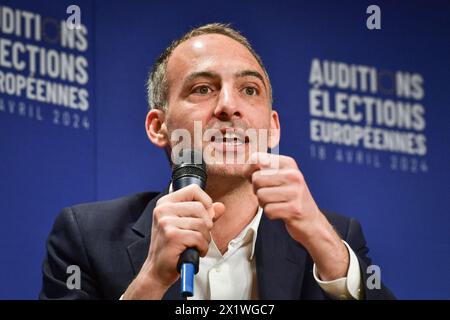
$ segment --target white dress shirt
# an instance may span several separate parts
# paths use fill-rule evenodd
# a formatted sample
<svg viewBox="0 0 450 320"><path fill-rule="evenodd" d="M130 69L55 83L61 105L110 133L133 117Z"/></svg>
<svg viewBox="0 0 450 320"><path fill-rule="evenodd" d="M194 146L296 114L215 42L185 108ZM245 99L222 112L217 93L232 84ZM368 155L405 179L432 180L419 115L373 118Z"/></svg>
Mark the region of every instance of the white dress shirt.
<svg viewBox="0 0 450 320"><path fill-rule="evenodd" d="M238 236L229 242L227 250L223 256L212 239L210 243L208 251L206 256L200 258L199 267L199 271L196 275L194 281L194 296L187 299L202 300L226 300L230 299L241 300L257 299L257 283L255 262L253 258L254 251L259 223L262 215L262 210L260 209L253 219L241 232Z"/></svg>

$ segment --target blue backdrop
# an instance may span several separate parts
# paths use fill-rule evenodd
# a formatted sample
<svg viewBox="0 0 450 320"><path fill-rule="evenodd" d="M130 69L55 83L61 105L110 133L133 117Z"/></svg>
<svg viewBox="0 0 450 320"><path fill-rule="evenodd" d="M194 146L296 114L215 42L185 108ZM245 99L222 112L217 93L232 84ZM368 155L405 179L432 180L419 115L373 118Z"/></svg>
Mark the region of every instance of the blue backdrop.
<svg viewBox="0 0 450 320"><path fill-rule="evenodd" d="M280 113L282 128L280 153L295 157L319 206L360 219L375 263L381 265L381 278L399 298L450 298L450 215L447 210L450 205L450 125L450 83L448 79L450 68L450 3L446 1L377 1L381 11L381 30L369 30L366 26L368 1L241 1L237 2L185 1L78 1L84 35L73 48L62 40L61 22L69 16L65 11L72 1L0 0L0 83L0 299L35 299L41 286L41 265L45 250L45 240L57 214L63 207L77 203L111 198L144 190L161 190L167 183L170 173L164 154L147 141L144 125L146 111L145 80L151 64L169 42L194 26L211 22L229 22L247 36L265 63L271 78L274 91L274 107ZM422 149L376 148L362 142L355 146L327 140L313 132L314 120L334 124L375 128L409 134L422 142ZM389 101L391 107L377 109L386 121L369 123L365 112L365 123L328 117L314 109L316 89L333 101L336 94L343 93ZM367 68L374 76L375 90L365 90L361 84L348 89L338 83L310 81L314 60L323 70L334 61L344 68ZM21 79L28 79L27 86L34 86L38 80L74 89L78 95L74 103L47 100L31 90L17 92ZM46 50L38 66L45 71L34 70L25 51L14 52L14 42ZM81 79L53 69L63 54L79 60L75 72ZM31 31L11 23L10 10L33 13ZM412 127L393 120L408 116L398 103L416 105L418 111ZM413 79L410 95L401 90L400 79ZM25 68L11 62L14 54L28 63ZM88 103L80 103L84 94Z"/></svg>

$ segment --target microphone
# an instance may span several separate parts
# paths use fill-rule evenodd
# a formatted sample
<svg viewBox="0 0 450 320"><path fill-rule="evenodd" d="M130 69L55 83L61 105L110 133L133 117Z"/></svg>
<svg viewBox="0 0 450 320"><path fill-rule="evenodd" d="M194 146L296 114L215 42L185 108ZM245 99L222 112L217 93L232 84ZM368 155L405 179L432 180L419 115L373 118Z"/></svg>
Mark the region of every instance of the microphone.
<svg viewBox="0 0 450 320"><path fill-rule="evenodd" d="M202 158L202 154L200 151L185 149L181 151L181 157L177 159L177 164L174 164L172 170L172 187L174 191L181 189L192 184L197 184L200 188L205 189L207 177L206 166ZM198 274L199 264L199 254L197 249L193 248L187 248L180 256L177 265L177 269L180 274L181 282L181 293L182 297L188 297L193 296L194 290L194 274Z"/></svg>

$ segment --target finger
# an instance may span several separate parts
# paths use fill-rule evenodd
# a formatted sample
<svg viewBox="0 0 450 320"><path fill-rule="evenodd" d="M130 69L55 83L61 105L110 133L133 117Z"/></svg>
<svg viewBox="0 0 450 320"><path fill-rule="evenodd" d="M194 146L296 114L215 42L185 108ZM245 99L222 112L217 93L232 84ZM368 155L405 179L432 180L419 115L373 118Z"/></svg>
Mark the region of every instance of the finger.
<svg viewBox="0 0 450 320"><path fill-rule="evenodd" d="M275 171L285 168L294 168L298 169L296 162L293 158L276 154L271 154L259 152L256 152L251 155L247 164L246 163L245 171L246 175L250 178L255 171L267 169L272 169L272 171L265 171L264 174L272 174L277 172Z"/></svg>
<svg viewBox="0 0 450 320"><path fill-rule="evenodd" d="M170 202L179 202L194 201L198 201L202 203L206 208L212 207L212 199L205 191L201 189L198 185L193 184L178 190L166 195L158 200L157 204L160 204Z"/></svg>
<svg viewBox="0 0 450 320"><path fill-rule="evenodd" d="M226 209L224 204L220 202L216 202L214 203L213 204L213 209L214 213L212 217L213 218L213 222L215 222L225 213L225 209Z"/></svg>
<svg viewBox="0 0 450 320"><path fill-rule="evenodd" d="M290 202L275 202L273 203L269 203L263 206L262 206L264 214L270 219L280 219L287 220L290 218L289 211Z"/></svg>
<svg viewBox="0 0 450 320"><path fill-rule="evenodd" d="M268 166L270 159L267 155L269 155L267 153L257 152L254 153L253 152L249 158L249 159L244 168L244 172L245 176L251 178L252 174L256 171L260 170L263 167Z"/></svg>
<svg viewBox="0 0 450 320"><path fill-rule="evenodd" d="M303 176L299 170L295 169L287 168L289 169L282 169L276 171L278 172L268 175L263 172L267 170L272 170L274 169L269 169L257 171L253 173L252 178L252 182L255 193L259 188L266 187L272 187L279 186L287 184L301 183L303 179Z"/></svg>
<svg viewBox="0 0 450 320"><path fill-rule="evenodd" d="M207 223L212 223L212 219L210 214L203 204L197 201L190 201L188 202L171 202L160 204L154 209L154 216L157 221L161 220L163 217L167 216L190 217L203 219Z"/></svg>
<svg viewBox="0 0 450 320"><path fill-rule="evenodd" d="M285 186L271 187L266 187L258 189L256 192L260 206L266 205L266 204L270 203L285 202L291 200L295 196L295 192L292 187L293 186L289 186L283 185Z"/></svg>
<svg viewBox="0 0 450 320"><path fill-rule="evenodd" d="M209 242L211 241L210 229L212 228L212 222L208 224L206 221L200 218L185 217L167 216L159 221L159 225L164 228L176 227L183 230L188 230L197 231L201 233L205 239Z"/></svg>
<svg viewBox="0 0 450 320"><path fill-rule="evenodd" d="M180 254L188 248L196 248L199 252L201 256L205 256L208 250L209 244L200 232L196 231L179 229L177 228L172 228L167 234L167 238L171 241L179 243Z"/></svg>

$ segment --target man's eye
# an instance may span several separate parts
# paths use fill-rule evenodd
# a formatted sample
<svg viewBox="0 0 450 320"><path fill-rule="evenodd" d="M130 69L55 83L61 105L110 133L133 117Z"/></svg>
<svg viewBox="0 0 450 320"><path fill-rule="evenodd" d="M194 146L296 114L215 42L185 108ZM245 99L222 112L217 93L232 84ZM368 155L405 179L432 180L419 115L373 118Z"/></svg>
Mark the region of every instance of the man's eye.
<svg viewBox="0 0 450 320"><path fill-rule="evenodd" d="M258 93L257 89L253 87L246 87L244 90L245 94L253 96L251 95L257 95Z"/></svg>
<svg viewBox="0 0 450 320"><path fill-rule="evenodd" d="M199 93L198 94L204 95L208 94L211 90L208 86L200 86L196 88L192 91L195 93Z"/></svg>

